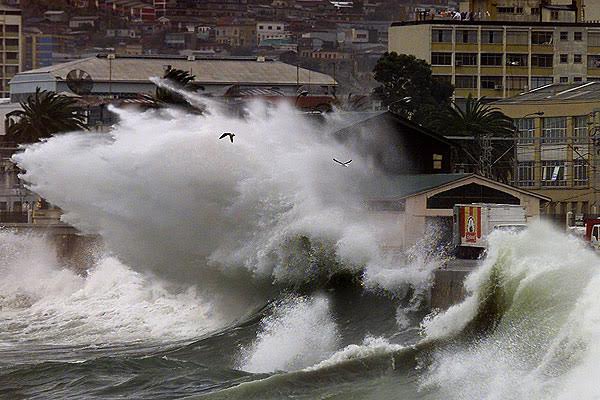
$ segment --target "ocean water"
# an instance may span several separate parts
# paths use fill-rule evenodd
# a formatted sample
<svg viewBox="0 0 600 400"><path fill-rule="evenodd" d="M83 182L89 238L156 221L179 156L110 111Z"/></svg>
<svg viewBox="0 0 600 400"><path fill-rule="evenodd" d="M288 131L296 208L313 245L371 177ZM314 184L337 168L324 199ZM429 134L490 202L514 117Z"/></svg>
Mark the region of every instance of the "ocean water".
<svg viewBox="0 0 600 400"><path fill-rule="evenodd" d="M522 233L494 233L487 259L467 280L468 298L445 312L429 311L425 300L432 273L444 256L423 242L402 258L381 252L379 243L399 233L397 222L373 217L365 211L366 187L386 180L369 157L357 154L358 143L341 145L326 133L338 123L335 118L317 126L287 108L253 104L244 119L233 119L205 99L190 98L208 104L209 114L192 116L178 110L149 111L117 110L122 122L108 134L68 133L31 146L15 157L32 189L66 211L64 219L83 231L101 235L105 244L86 273L77 273L59 262L44 237L0 231L0 398L66 399L113 398L160 399L183 398L254 399L599 399L600 315L600 259L581 242L538 222ZM334 164L331 158L354 159L348 169ZM234 144L217 138L225 131L236 132Z"/></svg>

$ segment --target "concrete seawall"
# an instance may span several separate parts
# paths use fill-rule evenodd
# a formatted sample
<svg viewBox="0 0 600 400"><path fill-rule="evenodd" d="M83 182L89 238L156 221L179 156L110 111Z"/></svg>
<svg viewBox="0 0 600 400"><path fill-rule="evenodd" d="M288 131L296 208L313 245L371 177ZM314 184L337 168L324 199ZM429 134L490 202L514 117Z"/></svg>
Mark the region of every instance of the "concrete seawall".
<svg viewBox="0 0 600 400"><path fill-rule="evenodd" d="M57 260L63 265L81 274L85 274L88 269L92 267L101 256L103 245L100 237L96 235L87 235L83 234L71 226L66 224L40 224L18 223L2 223L0 228L12 231L18 234L42 236L55 248Z"/></svg>
<svg viewBox="0 0 600 400"><path fill-rule="evenodd" d="M466 294L464 286L464 281L469 274L476 269L479 264L480 260L468 260L457 259L448 261L442 269L439 269L434 272L434 281L431 290L430 305L432 309L436 309L445 310L452 306L464 300Z"/></svg>

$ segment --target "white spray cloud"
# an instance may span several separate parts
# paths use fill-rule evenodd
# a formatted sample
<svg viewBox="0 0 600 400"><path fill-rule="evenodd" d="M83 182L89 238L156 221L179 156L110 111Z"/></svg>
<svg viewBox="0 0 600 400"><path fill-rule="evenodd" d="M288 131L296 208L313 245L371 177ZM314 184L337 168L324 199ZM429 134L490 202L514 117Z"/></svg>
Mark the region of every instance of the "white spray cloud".
<svg viewBox="0 0 600 400"><path fill-rule="evenodd" d="M384 262L379 250L382 229L365 210L364 203L369 193L361 193L362 185L383 177L370 162L319 130L327 127L317 127L285 105L275 108L256 103L248 111L246 119L235 119L223 114L216 107L207 115L189 115L177 110L146 111L116 110L121 121L109 134L75 133L56 136L42 143L32 145L14 158L27 172L24 177L34 190L65 210L64 220L86 231L100 233L110 248L127 264L138 270L149 270L163 277L198 282L206 289L221 290L224 275L239 283L236 294L256 276L285 282L299 279L310 280L313 266L309 260L286 258L282 248L290 239L306 236L316 243L331 245L335 249L336 265L355 266L380 266ZM350 168L343 168L333 162L332 157L354 158ZM235 132L235 143L217 139L224 132ZM285 260L297 261L297 265L283 265Z"/></svg>
<svg viewBox="0 0 600 400"><path fill-rule="evenodd" d="M424 332L429 339L450 337L460 333L476 316L483 301L493 299L503 312L499 323L491 333L472 342L441 349L433 353L433 363L422 381L424 388L440 388L448 399L586 399L596 399L600 394L595 378L600 372L598 368L600 321L600 305L597 294L600 289L600 258L577 239L555 232L549 225L538 223L521 233L497 232L490 237L490 251L483 265L466 280L466 288L472 294L463 302L424 322Z"/></svg>
<svg viewBox="0 0 600 400"><path fill-rule="evenodd" d="M260 330L254 343L248 348L242 349L240 368L247 371L257 373L263 372L286 371L298 370L314 364L328 357L336 350L339 336L335 322L331 318L328 301L325 297L319 296L314 298L299 298L278 304L273 314L262 321Z"/></svg>
<svg viewBox="0 0 600 400"><path fill-rule="evenodd" d="M212 307L194 286L176 287L155 278L149 278L128 268L113 257L103 257L85 278L57 264L53 251L42 237L19 235L5 231L0 233L0 345L16 342L30 342L48 344L83 344L106 345L134 341L161 342L194 338L222 326L224 322L212 312Z"/></svg>

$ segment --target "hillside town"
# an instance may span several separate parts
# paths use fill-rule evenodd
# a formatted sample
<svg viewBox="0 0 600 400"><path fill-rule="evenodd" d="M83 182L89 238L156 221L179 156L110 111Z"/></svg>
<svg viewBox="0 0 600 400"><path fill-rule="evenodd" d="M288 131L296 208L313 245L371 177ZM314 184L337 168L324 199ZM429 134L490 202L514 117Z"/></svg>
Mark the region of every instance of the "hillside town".
<svg viewBox="0 0 600 400"><path fill-rule="evenodd" d="M400 136L428 135L444 143L444 149L434 154L414 154L415 162L432 164L416 173L475 174L517 191L523 190L546 199L539 213L559 224L573 225L598 214L599 152L597 137L600 120L600 5L590 1L533 0L518 2L465 1L424 1L230 0L145 0L47 1L5 0L1 8L3 47L0 114L3 118L3 190L0 194L0 222L30 222L38 198L21 184L9 158L19 142L8 133L25 101L41 89L69 97L83 111L86 128L104 131L117 121L109 105L157 106L150 97L157 87L149 78L166 76L167 71L185 71L191 80L185 84L194 92L224 100L233 109L254 98L290 102L304 112L337 112L353 116L350 121L372 121L382 118L401 121ZM489 132L463 120L448 124L459 110L474 108L502 115L499 128ZM396 169L395 174L403 175L409 172ZM402 75L417 69L414 76Z"/></svg>

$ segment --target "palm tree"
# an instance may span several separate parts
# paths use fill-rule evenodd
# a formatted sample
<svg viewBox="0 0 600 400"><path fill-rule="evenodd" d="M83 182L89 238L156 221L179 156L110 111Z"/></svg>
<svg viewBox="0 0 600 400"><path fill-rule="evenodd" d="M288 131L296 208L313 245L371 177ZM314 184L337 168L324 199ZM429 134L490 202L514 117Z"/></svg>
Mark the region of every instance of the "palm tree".
<svg viewBox="0 0 600 400"><path fill-rule="evenodd" d="M201 105L195 104L191 104L181 95L167 88L157 87L154 95L141 95L141 98L145 100L150 107L159 108L171 106L175 106L184 108L188 111L194 113L201 113L205 110ZM162 79L167 81L176 88L191 92L199 90L204 90L204 87L195 84L195 76L186 71L169 67L168 67Z"/></svg>
<svg viewBox="0 0 600 400"><path fill-rule="evenodd" d="M461 153L458 157L460 162L467 164L474 164L477 173L492 178L507 182L511 171L510 163L511 155L509 150L512 149L515 130L512 120L498 109L486 103L485 97L476 99L469 95L463 108L459 107L454 100L450 106L434 117L433 125L446 136L465 136L474 139L457 140ZM507 140L497 140L503 138Z"/></svg>
<svg viewBox="0 0 600 400"><path fill-rule="evenodd" d="M42 90L38 87L35 94L28 96L26 100L20 102L22 110L18 110L11 113L11 118L14 117L16 121L8 126L7 134L11 136L16 143L32 143L44 138L46 138L56 133L87 129L84 115L81 114L81 108L76 105L76 101L72 98L50 91Z"/></svg>
<svg viewBox="0 0 600 400"><path fill-rule="evenodd" d="M171 68L169 67L165 72L163 79L168 81L177 87L186 90L192 90L192 83L195 79L195 75L192 75L188 72L183 70ZM181 105L187 103L185 99L180 95L164 88L157 87L155 97L157 101L169 104L176 104Z"/></svg>

